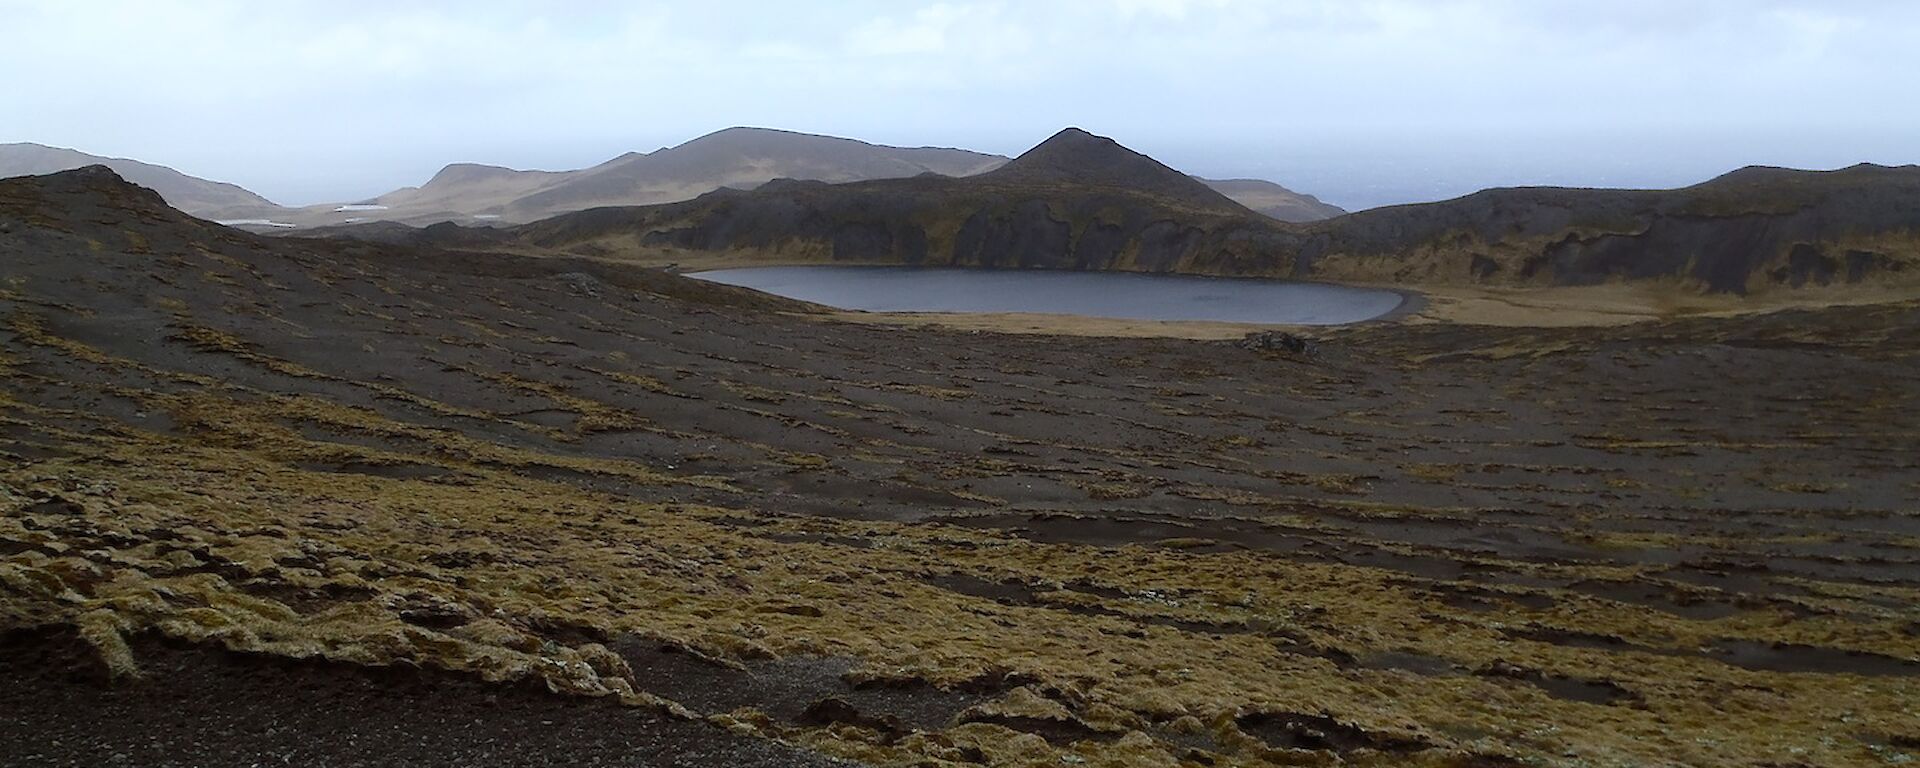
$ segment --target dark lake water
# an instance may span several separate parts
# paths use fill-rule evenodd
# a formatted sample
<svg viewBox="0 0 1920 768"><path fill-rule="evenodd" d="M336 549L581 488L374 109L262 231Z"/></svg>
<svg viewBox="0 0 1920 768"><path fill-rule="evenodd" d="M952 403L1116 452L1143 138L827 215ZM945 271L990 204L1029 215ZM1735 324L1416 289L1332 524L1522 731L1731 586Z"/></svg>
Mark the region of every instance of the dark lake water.
<svg viewBox="0 0 1920 768"><path fill-rule="evenodd" d="M1148 320L1194 320L1278 324L1331 325L1357 322L1379 317L1399 307L1404 298L1394 291L1274 280L1132 273L867 266L795 266L730 269L690 273L690 277L738 286L843 309L885 312L1047 313Z"/></svg>

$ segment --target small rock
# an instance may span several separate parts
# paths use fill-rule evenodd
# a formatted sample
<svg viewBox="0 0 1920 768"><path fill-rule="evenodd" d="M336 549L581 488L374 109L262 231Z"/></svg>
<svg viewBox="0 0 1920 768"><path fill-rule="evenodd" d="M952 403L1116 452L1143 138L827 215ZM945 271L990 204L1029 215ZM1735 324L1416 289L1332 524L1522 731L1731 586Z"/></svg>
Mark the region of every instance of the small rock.
<svg viewBox="0 0 1920 768"><path fill-rule="evenodd" d="M1312 356L1317 353L1317 344L1313 340L1283 331L1259 331L1247 334L1235 344L1241 348L1258 351L1281 351L1297 354Z"/></svg>
<svg viewBox="0 0 1920 768"><path fill-rule="evenodd" d="M573 295L584 298L599 298L601 281L592 275L580 272L569 272L555 275L555 279L562 281Z"/></svg>

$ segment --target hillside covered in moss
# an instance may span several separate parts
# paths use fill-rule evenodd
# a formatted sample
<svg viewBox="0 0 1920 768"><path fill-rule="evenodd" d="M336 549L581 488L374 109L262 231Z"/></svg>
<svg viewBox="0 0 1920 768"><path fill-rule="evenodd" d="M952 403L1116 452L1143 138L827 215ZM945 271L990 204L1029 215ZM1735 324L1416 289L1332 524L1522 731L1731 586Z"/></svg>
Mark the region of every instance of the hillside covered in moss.
<svg viewBox="0 0 1920 768"><path fill-rule="evenodd" d="M261 238L189 218L101 168L0 183L0 755L36 764L293 764L1085 766L1899 765L1920 755L1920 541L1911 502L1920 491L1920 305L1913 302L1578 329L1381 324L1324 332L1312 356L1190 340L998 335L853 324L806 306L614 262L360 242ZM1239 214L1198 193L1169 204L1236 228Z"/></svg>

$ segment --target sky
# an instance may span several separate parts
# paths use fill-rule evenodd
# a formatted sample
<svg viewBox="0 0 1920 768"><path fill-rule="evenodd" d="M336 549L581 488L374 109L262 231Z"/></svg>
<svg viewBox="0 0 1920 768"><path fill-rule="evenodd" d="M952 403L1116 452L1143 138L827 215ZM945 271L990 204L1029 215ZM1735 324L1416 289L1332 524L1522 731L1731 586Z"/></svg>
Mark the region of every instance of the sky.
<svg viewBox="0 0 1920 768"><path fill-rule="evenodd" d="M1204 177L1263 177L1351 209L1452 197L1485 187L1527 184L1657 187L1686 185L1750 163L1815 168L1920 162L1920 2L1874 0L902 0L640 2L89 0L0 0L0 142L29 141L168 165L196 176L238 183L285 205L357 200L423 181L451 161L563 170L591 165L628 151L650 151L733 125L775 127L908 146L952 146L1013 155L1072 124Z"/></svg>

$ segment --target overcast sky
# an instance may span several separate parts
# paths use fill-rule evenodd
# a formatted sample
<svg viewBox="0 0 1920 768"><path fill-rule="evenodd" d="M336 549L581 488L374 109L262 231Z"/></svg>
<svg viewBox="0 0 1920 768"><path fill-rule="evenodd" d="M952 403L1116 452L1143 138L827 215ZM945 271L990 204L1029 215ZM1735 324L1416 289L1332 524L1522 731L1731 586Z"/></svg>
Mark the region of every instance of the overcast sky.
<svg viewBox="0 0 1920 768"><path fill-rule="evenodd" d="M614 2L397 2L0 0L0 141L31 141L170 165L190 174L239 183L283 204L359 199L423 180L455 160L563 170L592 164L629 150L652 150L735 124L777 127L907 145L944 145L1015 154L1066 125L1081 125L1197 175L1266 177L1351 208L1446 197L1491 185L1531 183L1672 187L1752 163L1810 167L1920 162L1920 3L1900 0L958 0Z"/></svg>

